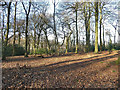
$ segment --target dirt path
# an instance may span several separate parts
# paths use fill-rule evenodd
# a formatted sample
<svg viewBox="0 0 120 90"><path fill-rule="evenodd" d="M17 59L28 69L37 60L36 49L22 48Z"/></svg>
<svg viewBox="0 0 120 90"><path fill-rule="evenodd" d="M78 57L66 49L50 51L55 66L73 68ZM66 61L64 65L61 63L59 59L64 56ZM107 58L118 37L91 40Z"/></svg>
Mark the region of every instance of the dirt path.
<svg viewBox="0 0 120 90"><path fill-rule="evenodd" d="M115 50L112 54L108 54L108 52L102 52L102 54L98 54L90 53L82 55L78 54L71 55L69 56L59 57L47 58L43 58L43 59L38 57L36 58L31 57L31 58L16 57L10 58L9 59L7 62L3 62L2 68L3 70L3 87L18 87L37 88L81 88L83 87L88 88L117 88L118 86L118 66L110 63L116 60L118 55L116 51Z"/></svg>

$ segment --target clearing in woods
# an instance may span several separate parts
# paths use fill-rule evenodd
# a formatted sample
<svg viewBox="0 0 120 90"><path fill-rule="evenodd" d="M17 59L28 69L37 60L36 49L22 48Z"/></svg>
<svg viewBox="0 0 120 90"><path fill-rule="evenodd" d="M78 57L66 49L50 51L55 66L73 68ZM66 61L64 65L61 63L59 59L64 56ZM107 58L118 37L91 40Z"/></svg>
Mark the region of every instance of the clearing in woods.
<svg viewBox="0 0 120 90"><path fill-rule="evenodd" d="M3 72L2 84L3 88L6 87L14 87L37 88L80 88L84 88L82 87L89 88L117 88L118 86L118 65L114 63L117 60L118 56L117 51L113 51L110 55L108 51L105 51L100 54L89 53L83 54L72 54L67 56L51 57L39 58L41 57L30 57L24 58L23 56L15 57L10 57L5 61L3 61L2 66L2 74Z"/></svg>

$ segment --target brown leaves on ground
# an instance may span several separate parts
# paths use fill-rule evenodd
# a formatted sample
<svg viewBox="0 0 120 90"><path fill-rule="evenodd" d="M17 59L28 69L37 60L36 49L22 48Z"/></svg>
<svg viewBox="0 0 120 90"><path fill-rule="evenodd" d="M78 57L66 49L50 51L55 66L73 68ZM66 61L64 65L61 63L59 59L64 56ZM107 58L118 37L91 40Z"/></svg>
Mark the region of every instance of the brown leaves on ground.
<svg viewBox="0 0 120 90"><path fill-rule="evenodd" d="M111 53L113 54L109 54L109 52L103 52L100 54L89 53L81 55L82 54L76 54L67 56L55 57L48 58L48 57L43 58L37 57L32 58L34 57L23 58L22 56L20 57L16 57L8 58L8 60L7 61L3 61L2 66L2 70L3 75L2 80L2 84L3 88L6 87L10 88L15 87L19 88L23 87L28 88L83 88L81 87L90 88L117 88L118 86L118 65L113 64L109 63L117 60L117 55L118 57L117 51L115 51Z"/></svg>

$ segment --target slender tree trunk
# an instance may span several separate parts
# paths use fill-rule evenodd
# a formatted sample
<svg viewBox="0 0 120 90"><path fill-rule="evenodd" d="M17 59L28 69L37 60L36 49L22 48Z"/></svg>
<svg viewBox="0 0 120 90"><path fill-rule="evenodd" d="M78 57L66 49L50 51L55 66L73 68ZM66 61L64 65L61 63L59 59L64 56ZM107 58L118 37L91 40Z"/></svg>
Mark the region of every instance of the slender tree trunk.
<svg viewBox="0 0 120 90"><path fill-rule="evenodd" d="M67 55L68 51L68 38L66 36L66 52L65 52Z"/></svg>
<svg viewBox="0 0 120 90"><path fill-rule="evenodd" d="M39 48L40 38L40 34L38 34L38 38L37 45L37 51Z"/></svg>
<svg viewBox="0 0 120 90"><path fill-rule="evenodd" d="M87 29L88 35L88 51L90 51L90 20L91 16L90 5L90 1L89 3L89 10L88 23L88 31Z"/></svg>
<svg viewBox="0 0 120 90"><path fill-rule="evenodd" d="M15 54L15 46L16 34L15 36L16 32L16 13L17 5L17 1L15 4L15 9L14 22L14 34L13 39L14 37L13 42L13 57Z"/></svg>
<svg viewBox="0 0 120 90"><path fill-rule="evenodd" d="M47 47L48 53L50 50L50 46L47 34L47 31L44 30L45 35L46 39Z"/></svg>
<svg viewBox="0 0 120 90"><path fill-rule="evenodd" d="M95 53L98 53L98 2L95 2Z"/></svg>
<svg viewBox="0 0 120 90"><path fill-rule="evenodd" d="M36 33L35 22L34 25L34 56L36 56Z"/></svg>
<svg viewBox="0 0 120 90"><path fill-rule="evenodd" d="M103 26L103 45L105 51L105 45L104 34L104 23Z"/></svg>
<svg viewBox="0 0 120 90"><path fill-rule="evenodd" d="M75 47L75 33L73 29L73 47Z"/></svg>
<svg viewBox="0 0 120 90"><path fill-rule="evenodd" d="M56 29L56 25L55 16L56 11L55 7L56 9L55 0L54 1L54 9L53 18L54 24L54 28L55 40L55 49L56 47L57 48L58 40ZM56 50L57 50L57 49L56 49Z"/></svg>
<svg viewBox="0 0 120 90"><path fill-rule="evenodd" d="M25 37L25 57L28 57L27 47L28 45L28 15L26 15L26 24Z"/></svg>
<svg viewBox="0 0 120 90"><path fill-rule="evenodd" d="M4 49L4 55L3 59L5 60L6 58L5 54L7 54L5 52L7 47L8 41L9 28L10 16L10 11L11 3L13 2L9 2L8 8L7 21L7 31L5 36L5 40L4 45L5 46Z"/></svg>
<svg viewBox="0 0 120 90"><path fill-rule="evenodd" d="M101 33L102 29L101 31L102 27L102 8L100 3L100 51L102 51L102 31Z"/></svg>
<svg viewBox="0 0 120 90"><path fill-rule="evenodd" d="M116 42L116 29L115 27L115 31L114 40L114 45Z"/></svg>
<svg viewBox="0 0 120 90"><path fill-rule="evenodd" d="M28 53L32 52L30 50L31 45L30 40L30 39L29 37L28 44Z"/></svg>
<svg viewBox="0 0 120 90"><path fill-rule="evenodd" d="M68 53L69 43L70 37L73 32L71 31L69 35L70 36L66 36L66 53L65 51L66 55Z"/></svg>
<svg viewBox="0 0 120 90"><path fill-rule="evenodd" d="M27 9L26 11L23 1L22 4L26 14L26 23L25 36L25 57L28 57L27 47L28 45L28 22L30 10L31 6L31 2L29 2L29 8L27 13Z"/></svg>
<svg viewBox="0 0 120 90"><path fill-rule="evenodd" d="M89 44L88 35L88 27L87 16L85 14L85 23L86 35L86 48L85 52L88 52L88 47L89 49L88 42Z"/></svg>
<svg viewBox="0 0 120 90"><path fill-rule="evenodd" d="M3 35L4 25L4 10L3 12L3 18L2 22L3 20L2 24L3 23L1 32L2 36L1 35L2 39L2 61L4 58L4 39Z"/></svg>
<svg viewBox="0 0 120 90"><path fill-rule="evenodd" d="M87 20L87 12L86 12L84 7L85 18L85 22L86 34L86 52L90 51L90 20L91 14L90 7L90 3L88 3L89 5L89 15Z"/></svg>
<svg viewBox="0 0 120 90"><path fill-rule="evenodd" d="M41 44L40 42L41 45L41 48L43 48L43 41L44 41L42 37L42 35L40 39L42 40L40 40Z"/></svg>
<svg viewBox="0 0 120 90"><path fill-rule="evenodd" d="M18 39L18 44L20 48L21 35L20 29L19 28Z"/></svg>
<svg viewBox="0 0 120 90"><path fill-rule="evenodd" d="M8 42L8 37L9 31L9 27L10 15L10 11L11 3L10 1L8 8L7 21L7 31L5 37L5 46L7 46Z"/></svg>
<svg viewBox="0 0 120 90"><path fill-rule="evenodd" d="M75 53L78 53L78 34L77 21L77 8L75 12L76 12L76 49Z"/></svg>

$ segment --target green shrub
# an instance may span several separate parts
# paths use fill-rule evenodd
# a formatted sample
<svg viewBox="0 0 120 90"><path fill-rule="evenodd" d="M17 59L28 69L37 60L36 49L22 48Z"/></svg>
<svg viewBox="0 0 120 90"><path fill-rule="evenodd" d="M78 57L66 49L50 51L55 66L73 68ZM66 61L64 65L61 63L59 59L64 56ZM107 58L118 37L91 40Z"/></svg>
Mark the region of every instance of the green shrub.
<svg viewBox="0 0 120 90"><path fill-rule="evenodd" d="M95 49L95 45L91 45L90 47L90 51L94 52Z"/></svg>
<svg viewBox="0 0 120 90"><path fill-rule="evenodd" d="M52 50L48 50L50 51L47 53L52 54L56 53L56 50L54 49L50 49Z"/></svg>
<svg viewBox="0 0 120 90"><path fill-rule="evenodd" d="M72 47L68 49L68 52L75 52L76 49L75 47ZM78 48L78 49L80 49ZM79 51L79 50L78 50ZM65 51L64 52L65 52Z"/></svg>
<svg viewBox="0 0 120 90"><path fill-rule="evenodd" d="M39 48L41 49L36 50L36 54L41 54L39 55L46 54L48 53L47 49L43 48Z"/></svg>
<svg viewBox="0 0 120 90"><path fill-rule="evenodd" d="M120 50L120 43L116 43L114 46L114 47L116 50Z"/></svg>
<svg viewBox="0 0 120 90"><path fill-rule="evenodd" d="M3 51L3 54L5 54L5 56L12 56L13 54L13 45L9 44L7 47L3 47L6 49ZM24 48L16 44L15 47L15 52L14 56L24 55L25 52Z"/></svg>

